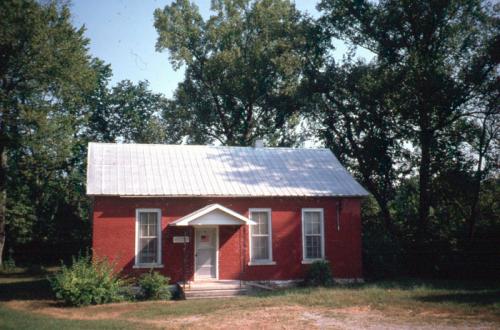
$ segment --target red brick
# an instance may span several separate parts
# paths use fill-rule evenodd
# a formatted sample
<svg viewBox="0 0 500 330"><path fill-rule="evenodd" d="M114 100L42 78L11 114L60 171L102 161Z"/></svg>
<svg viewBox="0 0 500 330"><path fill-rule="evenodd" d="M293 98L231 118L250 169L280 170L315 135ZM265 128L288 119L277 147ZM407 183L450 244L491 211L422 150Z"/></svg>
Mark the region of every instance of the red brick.
<svg viewBox="0 0 500 330"><path fill-rule="evenodd" d="M191 227L175 227L167 225L175 220L209 204L218 203L248 217L248 208L272 208L272 236L273 258L277 265L249 266L248 235L248 226L219 226L219 279L268 280L302 279L308 266L302 264L301 208L324 208L325 226L325 255L331 266L335 278L362 278L361 245L360 200L356 198L341 198L342 204L340 222L340 230L337 230L336 207L339 199L331 197L314 198L128 198L98 196L94 200L93 227L93 242L94 256L108 258L115 263L117 269L130 276L146 270L133 269L135 248L135 208L159 208L162 212L162 260L164 268L158 270L175 281L183 279L183 265L185 260L187 279L193 279L194 259L193 231ZM182 236L186 232L191 238L184 254L184 244L172 244L172 236Z"/></svg>

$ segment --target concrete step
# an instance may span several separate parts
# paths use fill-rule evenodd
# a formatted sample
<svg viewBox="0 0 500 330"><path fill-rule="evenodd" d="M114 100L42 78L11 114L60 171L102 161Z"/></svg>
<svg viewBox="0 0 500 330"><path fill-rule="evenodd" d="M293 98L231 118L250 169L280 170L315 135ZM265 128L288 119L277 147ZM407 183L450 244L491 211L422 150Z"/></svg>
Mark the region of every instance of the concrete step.
<svg viewBox="0 0 500 330"><path fill-rule="evenodd" d="M207 289L185 290L185 299L193 299L214 298L220 298L233 297L238 296L245 295L247 292L246 288L230 289Z"/></svg>

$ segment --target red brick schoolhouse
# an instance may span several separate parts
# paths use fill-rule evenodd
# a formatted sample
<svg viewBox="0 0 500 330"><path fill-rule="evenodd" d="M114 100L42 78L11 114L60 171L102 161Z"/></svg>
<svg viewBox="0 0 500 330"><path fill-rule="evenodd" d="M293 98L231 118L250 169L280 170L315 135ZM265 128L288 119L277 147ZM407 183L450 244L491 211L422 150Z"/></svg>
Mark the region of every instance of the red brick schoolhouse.
<svg viewBox="0 0 500 330"><path fill-rule="evenodd" d="M335 279L356 280L362 279L360 201L367 193L339 162L330 150L323 149L129 144L90 143L88 151L87 194L93 199L93 249L95 257L107 257L125 274L139 273L153 268L170 277L173 282L209 280L276 281L303 279L309 264L316 260L328 260Z"/></svg>

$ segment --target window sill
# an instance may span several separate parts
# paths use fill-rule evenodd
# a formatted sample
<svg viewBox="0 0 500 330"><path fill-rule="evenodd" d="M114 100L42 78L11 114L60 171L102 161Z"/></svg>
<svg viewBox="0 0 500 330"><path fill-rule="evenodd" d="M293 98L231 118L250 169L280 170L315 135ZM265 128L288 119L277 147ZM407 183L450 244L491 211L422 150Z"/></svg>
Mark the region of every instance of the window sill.
<svg viewBox="0 0 500 330"><path fill-rule="evenodd" d="M143 269L158 268L162 268L165 266L162 264L137 264L132 267L135 269Z"/></svg>
<svg viewBox="0 0 500 330"><path fill-rule="evenodd" d="M269 265L276 265L276 262L274 261L251 261L247 264L250 266L254 266Z"/></svg>
<svg viewBox="0 0 500 330"><path fill-rule="evenodd" d="M305 260L301 260L303 261L300 263L305 264L312 264L314 262L319 261L323 261L329 263L329 261L324 259L309 259Z"/></svg>

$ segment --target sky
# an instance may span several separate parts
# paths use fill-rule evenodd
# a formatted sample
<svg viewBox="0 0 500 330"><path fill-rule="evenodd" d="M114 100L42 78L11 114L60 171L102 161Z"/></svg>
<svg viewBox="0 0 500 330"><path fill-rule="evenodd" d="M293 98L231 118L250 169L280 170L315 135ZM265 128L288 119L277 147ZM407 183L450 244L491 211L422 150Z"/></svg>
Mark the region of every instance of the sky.
<svg viewBox="0 0 500 330"><path fill-rule="evenodd" d="M153 13L156 8L163 8L172 1L160 0L73 0L71 7L73 18L73 24L77 27L85 26L86 30L85 36L90 39L90 55L100 58L111 65L113 72L112 85L124 79L128 79L134 82L145 80L149 81L151 89L155 92L171 97L179 82L183 80L184 70L175 71L169 62L167 52L160 53L155 51L157 33L153 25ZM295 0L296 6L299 10L307 12L314 17L319 15L315 8L317 1L311 0ZM203 17L207 18L210 14L210 0L196 0L195 2L198 6ZM336 54L340 57L345 50L345 45L337 44Z"/></svg>

